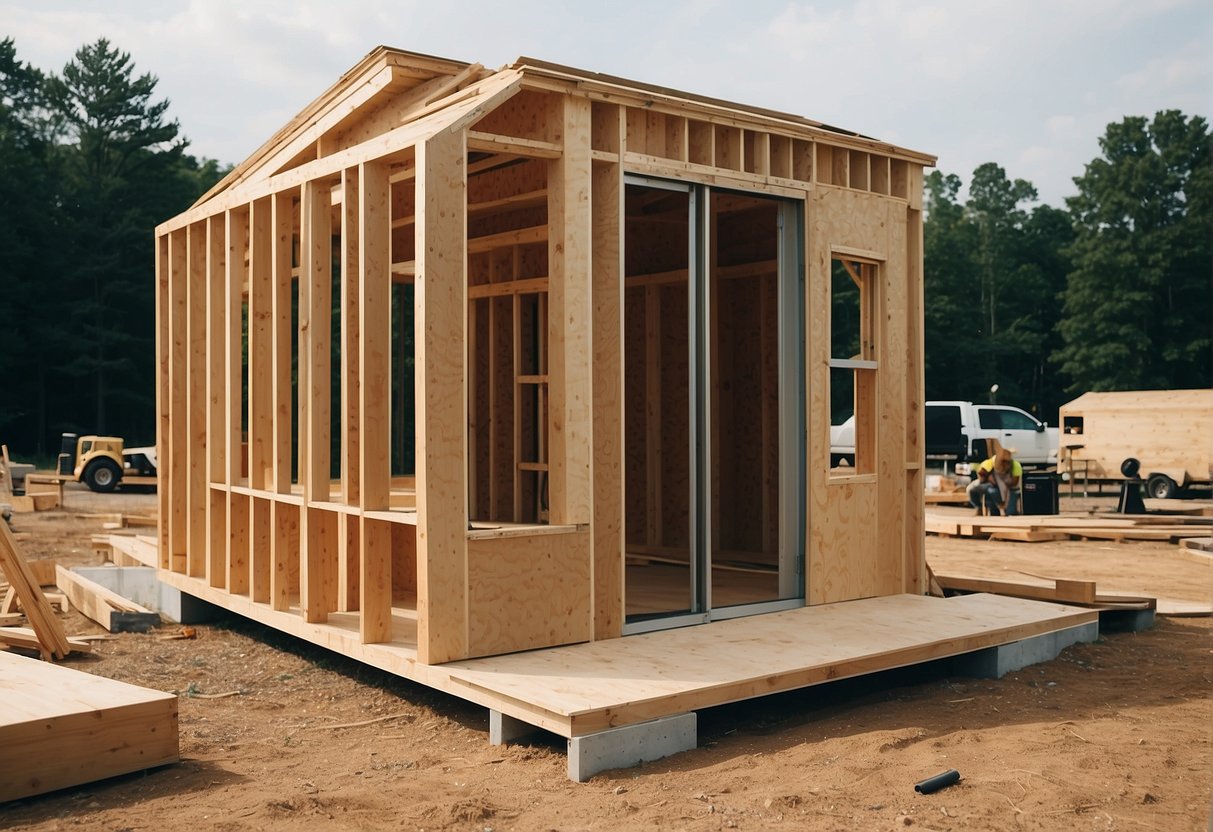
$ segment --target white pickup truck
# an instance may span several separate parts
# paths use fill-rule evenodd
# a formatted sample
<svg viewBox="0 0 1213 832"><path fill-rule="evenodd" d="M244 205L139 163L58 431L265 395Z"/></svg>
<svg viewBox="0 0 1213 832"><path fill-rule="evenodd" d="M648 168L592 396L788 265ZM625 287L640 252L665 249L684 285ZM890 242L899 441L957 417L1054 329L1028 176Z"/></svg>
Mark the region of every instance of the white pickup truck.
<svg viewBox="0 0 1213 832"><path fill-rule="evenodd" d="M956 401L932 401L925 404L925 451L927 459L975 461L974 441L994 438L1004 447L1014 450L1016 460L1027 466L1056 466L1059 440L1059 429L1048 426L1021 409L1011 406L978 404ZM841 464L854 465L854 416L839 425L831 426L831 466L836 467Z"/></svg>

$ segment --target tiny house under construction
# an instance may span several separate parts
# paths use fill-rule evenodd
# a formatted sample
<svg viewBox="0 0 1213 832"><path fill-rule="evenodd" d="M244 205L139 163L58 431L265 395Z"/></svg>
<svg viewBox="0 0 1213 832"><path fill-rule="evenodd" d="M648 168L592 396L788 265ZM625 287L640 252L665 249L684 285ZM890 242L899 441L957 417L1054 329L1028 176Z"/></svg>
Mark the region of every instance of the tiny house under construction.
<svg viewBox="0 0 1213 832"><path fill-rule="evenodd" d="M776 645L831 645L833 669L813 677L795 657L786 677L734 684L716 698L678 693L674 710L820 681L869 648L838 647L844 619L788 617L858 599L903 598L875 641L892 639L907 609L926 630L957 600L904 599L925 593L922 490L922 171L934 158L800 118L522 58L499 70L379 47L189 210L157 228L160 498L158 562L166 581L255 619L569 736L661 715L634 691L619 694L628 707L551 702L533 681L496 687L485 667L465 660L570 644L638 645L719 659L726 644L747 644L744 664ZM1062 625L1011 616L991 625L967 607L965 628L910 642L888 665L974 649ZM829 426L854 411L856 465L830 470ZM662 646L661 638L693 623L702 648ZM760 620L764 635L725 640L722 622L735 632Z"/></svg>

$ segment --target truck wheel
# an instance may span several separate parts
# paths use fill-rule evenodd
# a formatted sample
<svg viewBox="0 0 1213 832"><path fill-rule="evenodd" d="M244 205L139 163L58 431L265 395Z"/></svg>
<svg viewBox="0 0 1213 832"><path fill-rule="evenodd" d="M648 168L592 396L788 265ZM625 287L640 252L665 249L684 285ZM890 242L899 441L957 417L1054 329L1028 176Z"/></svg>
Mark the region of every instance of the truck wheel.
<svg viewBox="0 0 1213 832"><path fill-rule="evenodd" d="M1157 499L1167 499L1174 498L1178 492L1177 484L1168 476L1161 474L1155 474L1150 476L1146 484L1146 492L1149 497Z"/></svg>
<svg viewBox="0 0 1213 832"><path fill-rule="evenodd" d="M121 469L110 459L99 459L90 464L83 474L83 479L85 483L93 492L106 493L114 491L121 479Z"/></svg>

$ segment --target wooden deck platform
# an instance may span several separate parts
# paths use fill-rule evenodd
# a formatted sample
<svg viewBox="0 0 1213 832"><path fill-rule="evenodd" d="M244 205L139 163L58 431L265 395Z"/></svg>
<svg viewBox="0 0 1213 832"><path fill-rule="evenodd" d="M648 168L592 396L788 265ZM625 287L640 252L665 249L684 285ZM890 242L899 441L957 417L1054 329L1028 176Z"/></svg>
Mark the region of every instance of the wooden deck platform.
<svg viewBox="0 0 1213 832"><path fill-rule="evenodd" d="M359 640L355 613L333 614L327 624L305 623L296 609L280 610L211 588L201 580L162 570L161 578L175 587L260 622L403 677L434 687L565 737L583 736L610 728L830 681L948 657L1098 621L1097 611L984 594L944 599L902 595L810 607L614 639L440 665L425 665L416 661L415 622L406 608L393 610L393 642L363 645ZM116 536L111 540L117 551L148 544L138 538Z"/></svg>
<svg viewBox="0 0 1213 832"><path fill-rule="evenodd" d="M570 737L693 710L956 655L1097 621L1095 611L989 595L973 595L948 599L900 595L798 609L616 639L444 665L451 692L467 691L466 699L497 699L504 713Z"/></svg>
<svg viewBox="0 0 1213 832"><path fill-rule="evenodd" d="M152 690L0 651L0 803L178 761L178 703L176 695Z"/></svg>

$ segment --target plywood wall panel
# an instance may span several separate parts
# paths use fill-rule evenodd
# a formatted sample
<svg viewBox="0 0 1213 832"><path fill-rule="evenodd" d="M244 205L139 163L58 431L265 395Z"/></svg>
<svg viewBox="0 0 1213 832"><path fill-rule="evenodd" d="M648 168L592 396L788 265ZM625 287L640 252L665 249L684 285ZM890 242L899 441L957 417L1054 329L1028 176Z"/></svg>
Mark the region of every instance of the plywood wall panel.
<svg viewBox="0 0 1213 832"><path fill-rule="evenodd" d="M570 534L544 534L468 541L469 608L470 612L468 653L474 657L589 640L592 636L591 589L588 531Z"/></svg>

